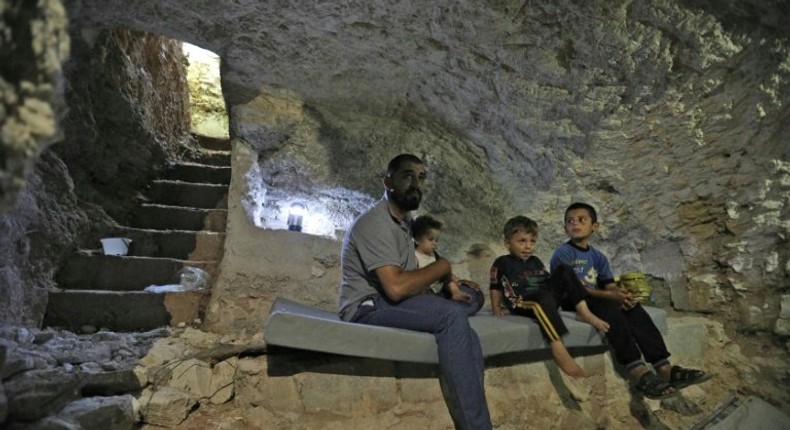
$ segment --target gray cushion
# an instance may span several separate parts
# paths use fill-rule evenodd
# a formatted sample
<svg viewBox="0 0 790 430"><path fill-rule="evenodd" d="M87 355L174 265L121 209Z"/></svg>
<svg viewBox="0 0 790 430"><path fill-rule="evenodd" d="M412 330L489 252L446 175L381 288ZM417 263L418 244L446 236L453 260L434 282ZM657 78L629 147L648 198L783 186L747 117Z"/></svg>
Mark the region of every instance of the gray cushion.
<svg viewBox="0 0 790 430"><path fill-rule="evenodd" d="M432 335L408 330L351 323L339 320L336 314L307 306L279 297L272 305L264 330L264 338L267 344L337 354L399 361L433 363L438 361L436 344ZM518 316L495 317L489 312L481 312L470 318L470 323L480 339L485 357L508 353L548 349L548 344L542 335L538 326L532 319ZM573 313L561 312L570 333L563 338L567 348L598 347L604 344L604 339L591 325L575 321ZM645 307L663 334L667 330L666 313L663 309Z"/></svg>

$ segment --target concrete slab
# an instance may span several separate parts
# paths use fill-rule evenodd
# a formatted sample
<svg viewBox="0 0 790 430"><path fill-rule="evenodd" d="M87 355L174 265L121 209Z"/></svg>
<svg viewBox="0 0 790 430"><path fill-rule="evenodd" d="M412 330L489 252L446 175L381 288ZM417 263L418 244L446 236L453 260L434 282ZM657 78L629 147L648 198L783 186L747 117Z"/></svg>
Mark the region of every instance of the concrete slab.
<svg viewBox="0 0 790 430"><path fill-rule="evenodd" d="M177 275L178 271L184 267L197 267L206 271L211 279L214 279L219 262L215 261L193 261L169 258L159 258L128 256L109 256L86 253L78 253L69 257L61 269L56 275L55 280L60 288L67 289L101 290L114 291L141 291L149 285L166 285L178 282Z"/></svg>
<svg viewBox="0 0 790 430"><path fill-rule="evenodd" d="M728 400L710 415L689 430L785 430L790 429L790 416L758 397L750 396L740 401L734 397Z"/></svg>
<svg viewBox="0 0 790 430"><path fill-rule="evenodd" d="M143 204L134 213L130 225L137 228L149 229L202 231L201 230L222 232L226 231L227 217L227 209L221 208L194 208L154 204Z"/></svg>
<svg viewBox="0 0 790 430"><path fill-rule="evenodd" d="M230 182L231 176L231 166L216 166L197 164L178 164L165 171L164 179L195 183L223 184L227 186Z"/></svg>
<svg viewBox="0 0 790 430"><path fill-rule="evenodd" d="M113 236L124 237L132 239L129 249L129 255L136 256L171 258L186 260L217 261L222 257L225 233L207 231L161 230L143 229L127 227L122 227L113 232Z"/></svg>
<svg viewBox="0 0 790 430"><path fill-rule="evenodd" d="M163 180L154 180L145 195L152 201L161 204L175 206L205 208L227 208L227 198L228 186L224 184L197 184L177 181Z"/></svg>
<svg viewBox="0 0 790 430"><path fill-rule="evenodd" d="M193 161L202 164L220 166L231 166L231 151L206 150L189 157L189 161Z"/></svg>
<svg viewBox="0 0 790 430"><path fill-rule="evenodd" d="M202 318L202 312L208 300L209 290L159 294L146 292L92 291L65 291L51 292L44 320L44 327L59 327L73 331L78 331L85 325L117 331L143 331L170 325L174 326L182 322L191 323L197 318Z"/></svg>

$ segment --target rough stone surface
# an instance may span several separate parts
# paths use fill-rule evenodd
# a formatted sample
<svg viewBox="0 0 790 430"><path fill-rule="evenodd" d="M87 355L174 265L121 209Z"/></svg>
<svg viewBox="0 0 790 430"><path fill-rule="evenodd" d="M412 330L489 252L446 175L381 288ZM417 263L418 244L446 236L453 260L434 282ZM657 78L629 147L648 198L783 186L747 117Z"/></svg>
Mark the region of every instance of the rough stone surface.
<svg viewBox="0 0 790 430"><path fill-rule="evenodd" d="M57 416L65 420L71 421L79 425L83 428L99 428L109 430L125 430L133 428L137 421L137 416L134 405L136 401L134 397L130 395L112 397L80 399L69 404L60 411Z"/></svg>
<svg viewBox="0 0 790 430"><path fill-rule="evenodd" d="M17 326L0 326L0 344L4 359L0 361L0 424L14 428L30 428L33 422L45 428L72 428L57 427L58 423L70 423L88 428L130 428L137 420L137 413L133 409L135 399L131 396L119 396L128 393L135 393L148 384L148 379L138 379L132 370L141 358L147 354L155 340L167 335L167 330L128 334L103 331L81 335L64 331L30 329Z"/></svg>
<svg viewBox="0 0 790 430"><path fill-rule="evenodd" d="M70 105L67 113L61 106L56 116L61 121L57 144L46 151L43 146L33 152L41 158L24 162L25 188L14 192L16 199L1 204L0 219L0 321L35 326L41 324L46 304L46 290L55 287L53 278L63 257L78 248L99 248L98 240L127 217L140 187L180 152L188 151L185 142L188 132L187 92L180 43L158 36L152 36L123 30L91 32L71 25L72 56L70 60L56 70L58 82L69 81L64 100ZM2 154L8 154L9 163L17 156L7 148L12 142L4 137ZM49 8L61 7L58 2L41 2ZM65 61L65 56L54 52L47 56ZM5 177L7 169L0 165L0 178ZM0 122L9 125L11 120L0 115ZM41 90L41 96L53 93ZM15 98L6 94L7 101Z"/></svg>
<svg viewBox="0 0 790 430"><path fill-rule="evenodd" d="M154 390L147 390L142 393L141 398L141 410L145 417L146 422L155 425L167 428L173 428L185 420L189 414L196 401L189 393L173 388L164 387Z"/></svg>
<svg viewBox="0 0 790 430"><path fill-rule="evenodd" d="M64 119L65 141L54 148L71 169L77 193L81 198L101 206L117 223L126 221L130 211L137 203L132 197L182 151L188 135L189 115L185 63L179 42L159 36L127 30L102 30L85 28L73 23L70 29L72 35L73 53L65 68L65 77L70 83L66 96L70 110Z"/></svg>
<svg viewBox="0 0 790 430"><path fill-rule="evenodd" d="M61 132L57 116L63 109L63 90L60 80L61 67L69 54L69 42L67 13L61 1L47 0L39 2L3 2L0 6L0 30L4 35L0 55L0 140L2 148L0 152L0 214L13 207L18 194L23 189L40 153L60 137Z"/></svg>
<svg viewBox="0 0 790 430"><path fill-rule="evenodd" d="M673 360L686 366L716 369L716 378L704 384L685 389L679 398L669 401L648 401L635 396L608 353L578 358L589 377L578 379L565 378L550 361L525 363L511 357L491 360L486 368L486 389L495 429L522 429L527 421L530 428L605 428L609 429L658 428L673 430L687 429L732 395L750 393L758 387L751 383L760 371L725 334L722 325L700 317L675 317L669 319L669 334L666 339L673 352ZM234 361L237 372L232 380L235 390L233 399L223 405L204 403L181 423L171 427L177 430L218 426L228 429L288 429L292 428L327 429L407 428L448 429L452 427L440 390L435 366L323 355L309 352L292 352L244 357ZM189 357L200 353L191 348L201 343L201 334L192 330L188 340L182 334L174 333L179 342L186 342L184 350L193 352L173 361L176 367L192 362ZM170 394L174 385L183 384L174 378L165 384L151 387L155 394L158 389ZM177 390L182 394L172 396L172 410L181 411L185 391ZM144 425L143 429L154 430L155 426ZM143 407L143 420L149 422Z"/></svg>

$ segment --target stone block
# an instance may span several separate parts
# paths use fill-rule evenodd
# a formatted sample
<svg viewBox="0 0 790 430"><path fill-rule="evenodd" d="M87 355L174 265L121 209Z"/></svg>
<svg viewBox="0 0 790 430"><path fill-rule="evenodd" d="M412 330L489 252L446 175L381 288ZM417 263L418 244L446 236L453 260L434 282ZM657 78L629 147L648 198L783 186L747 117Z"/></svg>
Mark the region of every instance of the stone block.
<svg viewBox="0 0 790 430"><path fill-rule="evenodd" d="M398 382L401 399L407 403L426 403L436 401L443 401L441 389L439 382L437 378L401 378Z"/></svg>
<svg viewBox="0 0 790 430"><path fill-rule="evenodd" d="M785 294L781 296L780 307L780 318L786 319L790 319L790 295Z"/></svg>
<svg viewBox="0 0 790 430"><path fill-rule="evenodd" d="M110 344L106 343L85 343L76 343L71 348L53 351L52 354L59 364L67 363L76 364L90 362L107 362L111 361L113 352Z"/></svg>
<svg viewBox="0 0 790 430"><path fill-rule="evenodd" d="M774 328L774 333L781 336L790 336L790 319L779 318L776 321Z"/></svg>
<svg viewBox="0 0 790 430"><path fill-rule="evenodd" d="M68 403L81 397L79 375L72 373L67 373L59 369L57 370L44 370L30 371L18 377L3 381L4 386L8 400L8 415L17 421L34 421L59 410Z"/></svg>
<svg viewBox="0 0 790 430"><path fill-rule="evenodd" d="M690 301L689 292L685 281L679 278L676 282L669 284L670 289L670 293L672 305L675 309L682 310L691 310L692 306Z"/></svg>
<svg viewBox="0 0 790 430"><path fill-rule="evenodd" d="M770 329L770 321L766 318L765 314L761 308L750 304L744 300L736 303L736 308L741 324L740 328L750 330L759 330Z"/></svg>
<svg viewBox="0 0 790 430"><path fill-rule="evenodd" d="M577 360L583 368L588 376L599 375L603 374L606 370L606 358L605 354L595 354L577 358Z"/></svg>
<svg viewBox="0 0 790 430"><path fill-rule="evenodd" d="M258 374L265 373L267 369L267 363L265 359L247 358L243 358L238 361L238 371L245 375L249 375L253 376Z"/></svg>
<svg viewBox="0 0 790 430"><path fill-rule="evenodd" d="M188 393L169 387L162 387L155 390L149 389L144 390L140 398L142 419L147 423L168 428L174 427L184 421L196 403L196 400Z"/></svg>
<svg viewBox="0 0 790 430"><path fill-rule="evenodd" d="M246 428L253 430L260 430L276 428L284 428L286 427L274 425L277 421L277 419L273 413L265 408L260 406L258 406L240 409Z"/></svg>
<svg viewBox="0 0 790 430"><path fill-rule="evenodd" d="M368 378L360 376L313 373L305 376L301 382L301 391L306 413L328 413L345 416L352 416L363 411L370 411L367 413L378 413L396 406L398 402L396 378Z"/></svg>
<svg viewBox="0 0 790 430"><path fill-rule="evenodd" d="M213 367L210 382L209 390L211 394L210 401L213 404L222 404L228 401L232 398L234 390L234 380L238 366L238 359L234 357L224 361L220 362Z"/></svg>
<svg viewBox="0 0 790 430"><path fill-rule="evenodd" d="M140 360L139 365L146 367L152 367L164 364L176 359L180 358L182 353L185 349L183 345L172 338L166 338L164 339L158 339L149 351L147 355Z"/></svg>
<svg viewBox="0 0 790 430"><path fill-rule="evenodd" d="M714 303L718 300L715 296L718 289L716 276L712 274L701 274L693 277L690 281L687 288L689 301L689 306L688 310L697 311L710 311Z"/></svg>
<svg viewBox="0 0 790 430"><path fill-rule="evenodd" d="M244 378L245 380L236 385L236 390L235 403L240 405L243 408L253 406L260 406L279 415L291 413L296 414L302 414L304 407L300 393L294 377L261 377L259 378Z"/></svg>
<svg viewBox="0 0 790 430"><path fill-rule="evenodd" d="M104 430L125 430L133 428L137 420L134 408L135 398L130 395L108 397L89 397L74 401L65 406L57 415L69 421L77 422L83 428L100 428Z"/></svg>
<svg viewBox="0 0 790 430"><path fill-rule="evenodd" d="M677 318L668 318L669 328L668 334L664 338L665 341L674 361L687 362L701 362L708 349L708 342L707 329L704 323L704 319L695 317L679 317Z"/></svg>
<svg viewBox="0 0 790 430"><path fill-rule="evenodd" d="M172 370L172 375L168 386L190 394L196 399L207 398L211 396L210 384L211 382L212 370L210 364L200 360L194 359L188 359L177 364Z"/></svg>
<svg viewBox="0 0 790 430"><path fill-rule="evenodd" d="M199 291L190 291L170 293L165 294L164 301L164 305L170 317L169 325L176 326L181 323L190 324L202 315L207 306L209 299L209 293L203 289Z"/></svg>
<svg viewBox="0 0 790 430"><path fill-rule="evenodd" d="M81 391L82 396L111 396L124 393L134 392L142 388L139 378L132 369L102 372L82 372Z"/></svg>
<svg viewBox="0 0 790 430"><path fill-rule="evenodd" d="M21 355L12 353L7 356L6 361L0 371L0 379L5 380L13 376L25 372L46 369L47 365L46 361L40 357L28 355Z"/></svg>

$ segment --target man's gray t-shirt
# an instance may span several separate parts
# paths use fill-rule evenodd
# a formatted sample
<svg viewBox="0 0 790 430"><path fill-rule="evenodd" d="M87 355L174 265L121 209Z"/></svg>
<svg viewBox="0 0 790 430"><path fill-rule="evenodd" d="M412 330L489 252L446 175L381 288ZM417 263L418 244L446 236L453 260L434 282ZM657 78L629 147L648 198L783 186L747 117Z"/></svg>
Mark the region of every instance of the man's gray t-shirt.
<svg viewBox="0 0 790 430"><path fill-rule="evenodd" d="M355 314L359 305L365 298L384 293L378 278L375 273L376 269L387 265L397 266L408 271L417 269L418 265L414 250L414 244L410 234L410 224L408 220L399 222L390 214L386 197L356 219L344 238L341 256L342 277L339 301L339 317L348 322Z"/></svg>

